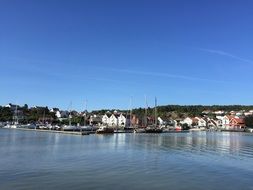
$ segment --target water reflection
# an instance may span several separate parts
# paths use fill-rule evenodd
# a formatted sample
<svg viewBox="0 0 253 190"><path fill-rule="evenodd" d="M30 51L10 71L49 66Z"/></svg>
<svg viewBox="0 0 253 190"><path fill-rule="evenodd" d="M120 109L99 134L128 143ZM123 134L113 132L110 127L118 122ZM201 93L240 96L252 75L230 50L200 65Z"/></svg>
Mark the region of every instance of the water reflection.
<svg viewBox="0 0 253 190"><path fill-rule="evenodd" d="M234 157L232 158L238 159L242 159L245 157L249 158L253 158L253 136L241 133L228 133L206 132L195 132L186 134L185 133L165 134L124 134L114 135L114 143L116 149L120 146L126 146L131 142L131 148L135 148L144 149L147 151L157 150L157 149L165 151L175 152L180 153L178 152L186 153L184 152L195 154L207 154L214 155L212 154Z"/></svg>
<svg viewBox="0 0 253 190"><path fill-rule="evenodd" d="M250 189L253 176L253 136L245 133L225 133L205 132L166 134L124 134L102 135L77 136L29 131L8 130L0 129L0 150L1 154L0 161L0 189L34 189L38 188L47 189L81 189L85 188L90 189L166 189L203 189L203 187L210 189L217 189L217 184L220 189Z"/></svg>

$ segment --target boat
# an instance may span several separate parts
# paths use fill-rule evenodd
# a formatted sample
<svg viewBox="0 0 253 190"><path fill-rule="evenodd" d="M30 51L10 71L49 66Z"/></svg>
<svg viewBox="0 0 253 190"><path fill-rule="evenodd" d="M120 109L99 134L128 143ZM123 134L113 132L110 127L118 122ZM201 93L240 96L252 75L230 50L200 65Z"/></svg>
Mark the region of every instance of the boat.
<svg viewBox="0 0 253 190"><path fill-rule="evenodd" d="M134 131L136 129L134 127L130 126L125 126L124 129L124 131Z"/></svg>
<svg viewBox="0 0 253 190"><path fill-rule="evenodd" d="M136 128L135 130L134 128L134 133L146 133L146 130L143 128Z"/></svg>
<svg viewBox="0 0 253 190"><path fill-rule="evenodd" d="M56 131L61 130L61 127L58 125L53 125L52 128L52 130L58 130Z"/></svg>
<svg viewBox="0 0 253 190"><path fill-rule="evenodd" d="M99 127L99 129L95 132L98 134L113 134L114 133L114 129L107 126L103 126Z"/></svg>
<svg viewBox="0 0 253 190"><path fill-rule="evenodd" d="M93 131L93 127L89 125L86 124L87 116L87 99L85 102L85 106L84 121L84 126L80 126L76 127L79 128L77 130L81 131L79 132L86 131Z"/></svg>
<svg viewBox="0 0 253 190"><path fill-rule="evenodd" d="M64 125L62 129L64 130L62 131L76 131L77 129L77 127L72 125Z"/></svg>
<svg viewBox="0 0 253 190"><path fill-rule="evenodd" d="M6 128L4 129L10 128L11 125L9 124L4 125L2 128Z"/></svg>
<svg viewBox="0 0 253 190"><path fill-rule="evenodd" d="M162 128L158 126L157 121L157 100L155 97L155 108L154 106L155 111L154 115L155 121L155 123L146 127L145 130L146 133L162 133L163 131L163 129Z"/></svg>
<svg viewBox="0 0 253 190"><path fill-rule="evenodd" d="M14 119L13 124L7 125L6 129L7 128L15 129L20 127L18 117L18 107L16 104L16 108L13 116L13 121Z"/></svg>
<svg viewBox="0 0 253 190"><path fill-rule="evenodd" d="M22 125L22 128L33 129L37 129L37 128L36 124L28 124L26 125Z"/></svg>
<svg viewBox="0 0 253 190"><path fill-rule="evenodd" d="M135 127L132 125L132 97L130 100L130 104L129 117L129 121L130 122L125 122L124 131L128 133L134 132ZM126 121L128 120L128 112L126 116Z"/></svg>
<svg viewBox="0 0 253 190"><path fill-rule="evenodd" d="M84 125L86 126L81 126L78 128L82 131L93 131L93 127L88 125Z"/></svg>
<svg viewBox="0 0 253 190"><path fill-rule="evenodd" d="M163 129L158 127L154 125L152 126L150 126L146 127L145 132L148 133L162 133L163 131Z"/></svg>
<svg viewBox="0 0 253 190"><path fill-rule="evenodd" d="M14 129L19 128L19 125L15 123L9 126L11 127L8 128Z"/></svg>
<svg viewBox="0 0 253 190"><path fill-rule="evenodd" d="M68 116L69 120L69 125L64 125L62 129L64 131L74 131L78 130L78 127L73 125L72 125L71 121L72 117L71 112L72 101L70 104L69 114L69 118Z"/></svg>
<svg viewBox="0 0 253 190"><path fill-rule="evenodd" d="M182 127L180 126L176 126L175 129L177 131L182 131Z"/></svg>
<svg viewBox="0 0 253 190"><path fill-rule="evenodd" d="M43 130L51 130L52 129L52 125L47 122L46 123L45 115L45 111L44 109L42 122L40 121L38 121L38 124L36 128Z"/></svg>

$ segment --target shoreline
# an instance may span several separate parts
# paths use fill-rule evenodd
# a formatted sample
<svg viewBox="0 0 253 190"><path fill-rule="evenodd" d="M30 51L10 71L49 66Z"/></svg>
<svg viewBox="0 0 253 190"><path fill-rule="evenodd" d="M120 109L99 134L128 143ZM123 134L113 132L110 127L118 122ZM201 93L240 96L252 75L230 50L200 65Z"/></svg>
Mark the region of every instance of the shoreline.
<svg viewBox="0 0 253 190"><path fill-rule="evenodd" d="M87 133L83 131L84 132L70 131L64 131L50 130L38 129L34 129L18 128L11 128L13 129L9 128L1 128L4 129L18 130L27 131L32 131L41 132L56 133L63 134L78 135L85 135L82 133ZM93 134L94 132L92 133L91 131L90 134Z"/></svg>
<svg viewBox="0 0 253 190"><path fill-rule="evenodd" d="M79 135L83 136L85 135L96 134L96 131L81 131L83 132L77 131L64 131L52 130L36 129L18 128L0 128L1 129L17 130L26 131L32 131L39 132L54 133L70 135ZM183 130L181 131L166 131L161 133L161 134L164 133L168 134L169 132L170 134L173 133L177 134L182 133L187 133L204 132L214 132L227 133L225 132L238 133L238 132L241 133L252 134L252 132L244 131L226 130L217 131L199 130ZM131 133L128 131L118 131L111 134L121 134L126 133L124 134ZM144 131L143 133L145 133Z"/></svg>

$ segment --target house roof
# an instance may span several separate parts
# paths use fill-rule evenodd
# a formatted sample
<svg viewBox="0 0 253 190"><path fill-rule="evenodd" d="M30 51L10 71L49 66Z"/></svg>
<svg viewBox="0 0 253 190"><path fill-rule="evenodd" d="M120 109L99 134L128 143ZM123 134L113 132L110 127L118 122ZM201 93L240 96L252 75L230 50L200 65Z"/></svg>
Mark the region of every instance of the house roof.
<svg viewBox="0 0 253 190"><path fill-rule="evenodd" d="M200 119L196 117L191 119L193 120L192 121L195 123L197 123Z"/></svg>
<svg viewBox="0 0 253 190"><path fill-rule="evenodd" d="M239 124L244 124L244 120L240 118L232 118Z"/></svg>

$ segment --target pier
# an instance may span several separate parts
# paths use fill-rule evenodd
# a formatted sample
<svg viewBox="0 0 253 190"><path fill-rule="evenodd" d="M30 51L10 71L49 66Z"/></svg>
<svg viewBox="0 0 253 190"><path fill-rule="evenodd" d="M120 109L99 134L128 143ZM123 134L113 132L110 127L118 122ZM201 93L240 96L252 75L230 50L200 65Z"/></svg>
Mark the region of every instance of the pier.
<svg viewBox="0 0 253 190"><path fill-rule="evenodd" d="M42 132L57 133L62 134L77 135L85 135L94 134L97 132L93 131L81 131L83 132L79 131L64 131L52 130L36 129L31 129L21 128L17 128L14 130L18 130L31 131Z"/></svg>

